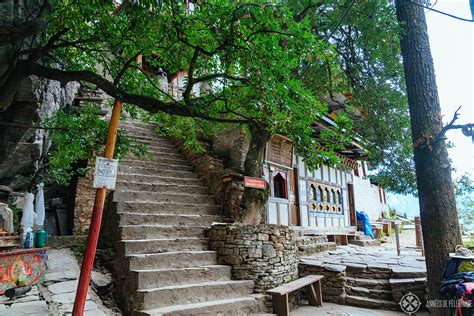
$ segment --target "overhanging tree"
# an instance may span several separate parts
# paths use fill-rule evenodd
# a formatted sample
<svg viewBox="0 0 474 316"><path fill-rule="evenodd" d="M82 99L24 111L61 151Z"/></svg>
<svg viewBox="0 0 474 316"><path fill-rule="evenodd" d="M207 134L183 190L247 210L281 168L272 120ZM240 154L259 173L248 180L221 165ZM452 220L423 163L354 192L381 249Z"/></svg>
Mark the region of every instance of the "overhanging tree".
<svg viewBox="0 0 474 316"><path fill-rule="evenodd" d="M429 298L433 299L439 296L438 292L444 267L448 259L448 254L454 250L456 245L462 244L453 185L451 177L451 167L444 139L444 132L440 104L428 36L425 15L421 0L397 0L396 5L398 18L403 28L401 44L409 105L419 201L427 269ZM431 311L437 315L445 315L446 309L436 308Z"/></svg>
<svg viewBox="0 0 474 316"><path fill-rule="evenodd" d="M282 133L290 137L314 165L323 159L337 162L337 157L331 154L333 150L342 148L344 142L337 136L328 134L326 140L316 141L313 137L312 123L320 118L327 110L293 73L304 61L313 60L321 63L328 60L326 52L332 49L328 43L314 35L307 19L295 19L295 13L285 5L265 2L243 3L233 2L203 3L190 12L183 1L158 2L154 1L126 2L117 7L113 1L55 1L51 12L44 18L44 12L48 10L49 1L45 1L36 8L32 8L31 20L23 24L35 26L4 40L14 41L16 45L9 62L9 69L2 75L0 94L3 104L11 102L19 82L31 75L57 80L63 82L78 81L98 87L111 96L156 114L166 122L171 115L173 124L178 125L185 121L188 127L204 126L202 121L247 125L252 143L258 145L251 147L245 173L258 177L262 175L261 159L264 147L270 136L276 133ZM179 98L160 88L160 78L144 70L136 58L140 56L153 68L161 67L171 74L185 70L187 79ZM208 85L207 92L196 95L193 88L197 85ZM252 208L259 208L264 204L265 197L255 197ZM322 144L326 149L325 153L319 149ZM45 19L44 23L36 22Z"/></svg>
<svg viewBox="0 0 474 316"><path fill-rule="evenodd" d="M252 145L245 166L247 175L262 176L261 160L265 143L276 132L290 137L311 168L319 163L334 164L339 160L332 152L342 148L349 138L350 122L345 116L338 116L339 129L325 134L322 139L315 140L311 124L328 111L319 98L340 91L352 96L346 105L350 112L362 112L365 119L353 122L357 131L369 140L373 163L387 180L386 184L399 191L405 190L410 185L395 186L410 177L410 162L400 165L405 159L392 159L393 164L381 164L384 157L406 157L410 150L399 136L406 132L407 122L406 103L400 102L403 91L398 48L394 43L398 34L392 7L387 1L369 1L351 5L352 11L347 10L350 1L336 1L238 2L234 1L202 2L191 11L186 8L185 1L124 1L119 7L112 1L81 0L77 1L53 1L53 7L49 7L50 1L44 1L31 10L30 19L15 27L14 36L0 33L0 41L15 43L9 62L9 67L0 80L0 100L4 105L11 101L18 83L27 76L34 75L64 82L77 81L100 88L111 96L149 111L162 123L166 132L187 138L189 144L196 146L195 133L222 124L240 124L248 130ZM153 69L163 68L170 75L182 71L188 74L180 99L161 89L160 78L145 70L137 60L138 56ZM266 196L255 196L248 208L262 208ZM211 87L198 96L192 91L195 84ZM381 27L387 28L384 32L373 31ZM395 126L386 126L385 121L391 121Z"/></svg>

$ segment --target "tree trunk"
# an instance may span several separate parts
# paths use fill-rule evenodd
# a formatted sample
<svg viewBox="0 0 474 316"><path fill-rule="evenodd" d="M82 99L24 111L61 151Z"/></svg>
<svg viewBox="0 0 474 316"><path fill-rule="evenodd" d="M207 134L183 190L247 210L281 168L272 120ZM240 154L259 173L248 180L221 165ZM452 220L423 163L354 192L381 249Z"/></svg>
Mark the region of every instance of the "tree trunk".
<svg viewBox="0 0 474 316"><path fill-rule="evenodd" d="M429 298L437 298L443 269L447 261L449 253L454 251L455 246L462 243L451 176L451 168L445 142L436 138L443 125L432 57L430 48L424 9L410 2L421 4L422 0L396 0L397 18L403 28L401 36L401 46L406 82L414 148L414 156L424 245L427 269ZM445 311L440 308L435 308L432 312L437 315L444 315Z"/></svg>
<svg viewBox="0 0 474 316"><path fill-rule="evenodd" d="M251 125L250 128L251 139L249 148L244 165L244 172L246 176L261 178L263 175L263 164L266 145L270 138L270 134L256 127ZM265 222L265 206L268 199L268 189L262 190L261 189L245 188L242 206L242 211L240 221L245 224L256 225Z"/></svg>

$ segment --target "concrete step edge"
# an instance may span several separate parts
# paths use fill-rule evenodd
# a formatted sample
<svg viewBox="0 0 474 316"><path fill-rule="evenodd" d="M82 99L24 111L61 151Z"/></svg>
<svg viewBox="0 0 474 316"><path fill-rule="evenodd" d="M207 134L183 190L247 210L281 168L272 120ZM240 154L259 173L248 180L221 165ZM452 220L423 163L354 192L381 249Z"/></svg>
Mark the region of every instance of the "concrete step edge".
<svg viewBox="0 0 474 316"><path fill-rule="evenodd" d="M194 284L174 285L168 286L149 289L141 289L137 290L137 292L146 293L157 291L167 290L180 289L199 287L216 286L235 284L248 285L253 284L253 281L245 280L229 280L227 281L219 281L203 282Z"/></svg>
<svg viewBox="0 0 474 316"><path fill-rule="evenodd" d="M264 299L264 295L255 294L251 295L233 298L217 300L210 301L197 303L185 304L176 305L168 306L160 308L144 310L140 311L143 315L149 314L150 315L157 315L169 313L177 313L181 314L187 310L196 309L204 309L204 312L211 307L216 306L223 305L227 305L235 303L249 302L250 303L255 302L256 304L258 299Z"/></svg>
<svg viewBox="0 0 474 316"><path fill-rule="evenodd" d="M179 272L185 270L194 270L199 271L197 270L214 269L232 269L232 267L227 265L207 265L203 266L190 267L182 268L177 268L157 269L134 269L129 271L140 273L140 272L144 273L161 272Z"/></svg>
<svg viewBox="0 0 474 316"><path fill-rule="evenodd" d="M207 250L203 250L201 251L173 251L161 253L138 254L134 254L126 255L126 257L135 258L160 257L158 256L169 256L183 254L191 255L196 254L217 254L217 251Z"/></svg>

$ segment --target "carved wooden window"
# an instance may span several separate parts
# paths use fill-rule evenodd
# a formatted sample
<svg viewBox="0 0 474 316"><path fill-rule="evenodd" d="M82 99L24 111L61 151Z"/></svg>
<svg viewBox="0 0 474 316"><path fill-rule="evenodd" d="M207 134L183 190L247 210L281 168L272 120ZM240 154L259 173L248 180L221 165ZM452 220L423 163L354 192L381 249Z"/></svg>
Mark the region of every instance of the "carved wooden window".
<svg viewBox="0 0 474 316"><path fill-rule="evenodd" d="M284 137L278 136L273 136L268 145L267 156L267 160L276 164L283 166L290 167L292 166L293 148L292 143Z"/></svg>
<svg viewBox="0 0 474 316"><path fill-rule="evenodd" d="M342 190L340 187L332 186L314 182L310 182L308 195L309 199L310 210L314 212L334 214L338 214L339 215L343 214L343 205Z"/></svg>

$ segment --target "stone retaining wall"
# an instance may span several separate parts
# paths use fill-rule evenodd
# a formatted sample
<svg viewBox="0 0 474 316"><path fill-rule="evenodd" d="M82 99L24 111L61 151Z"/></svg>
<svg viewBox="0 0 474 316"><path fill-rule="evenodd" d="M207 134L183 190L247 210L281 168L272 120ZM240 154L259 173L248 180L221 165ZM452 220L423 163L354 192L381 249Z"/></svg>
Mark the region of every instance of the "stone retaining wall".
<svg viewBox="0 0 474 316"><path fill-rule="evenodd" d="M84 177L79 177L77 183L76 190L74 211L73 228L73 235L87 235L89 229L95 198L95 191L93 188L93 167L87 171Z"/></svg>
<svg viewBox="0 0 474 316"><path fill-rule="evenodd" d="M299 263L299 273L300 277L312 274L324 275L322 282L322 286L323 300L329 302L345 305L349 305L368 308L385 309L395 310L399 309L399 303L404 294L411 293L417 295L424 307L426 303L426 279L421 272L405 267L392 268L379 265L374 263L364 264L349 263L341 264L331 264L313 261L304 261Z"/></svg>
<svg viewBox="0 0 474 316"><path fill-rule="evenodd" d="M186 158L195 169L196 173L203 179L210 192L214 197L217 204L223 205L223 214L234 220L238 220L241 207L241 202L244 194L243 175L238 169L226 168L223 159L219 156L208 151L201 153L197 153L184 147L183 141L174 137L173 142L178 149ZM203 142L202 144L207 150L210 145Z"/></svg>
<svg viewBox="0 0 474 316"><path fill-rule="evenodd" d="M255 226L234 224L220 224L212 226L208 233L211 241L211 249L217 251L218 255L218 263L232 266L233 279L242 280L255 280L255 292L262 292L293 280L298 277L298 267L297 250L295 244L293 233L288 227L280 225L269 225L263 224Z"/></svg>
<svg viewBox="0 0 474 316"><path fill-rule="evenodd" d="M321 283L324 302L331 302L339 304L345 304L345 299L346 293L345 289L346 285L346 267L338 265L325 265L325 266L313 264L307 264L299 263L299 274L301 277L313 274L322 275L324 276Z"/></svg>

